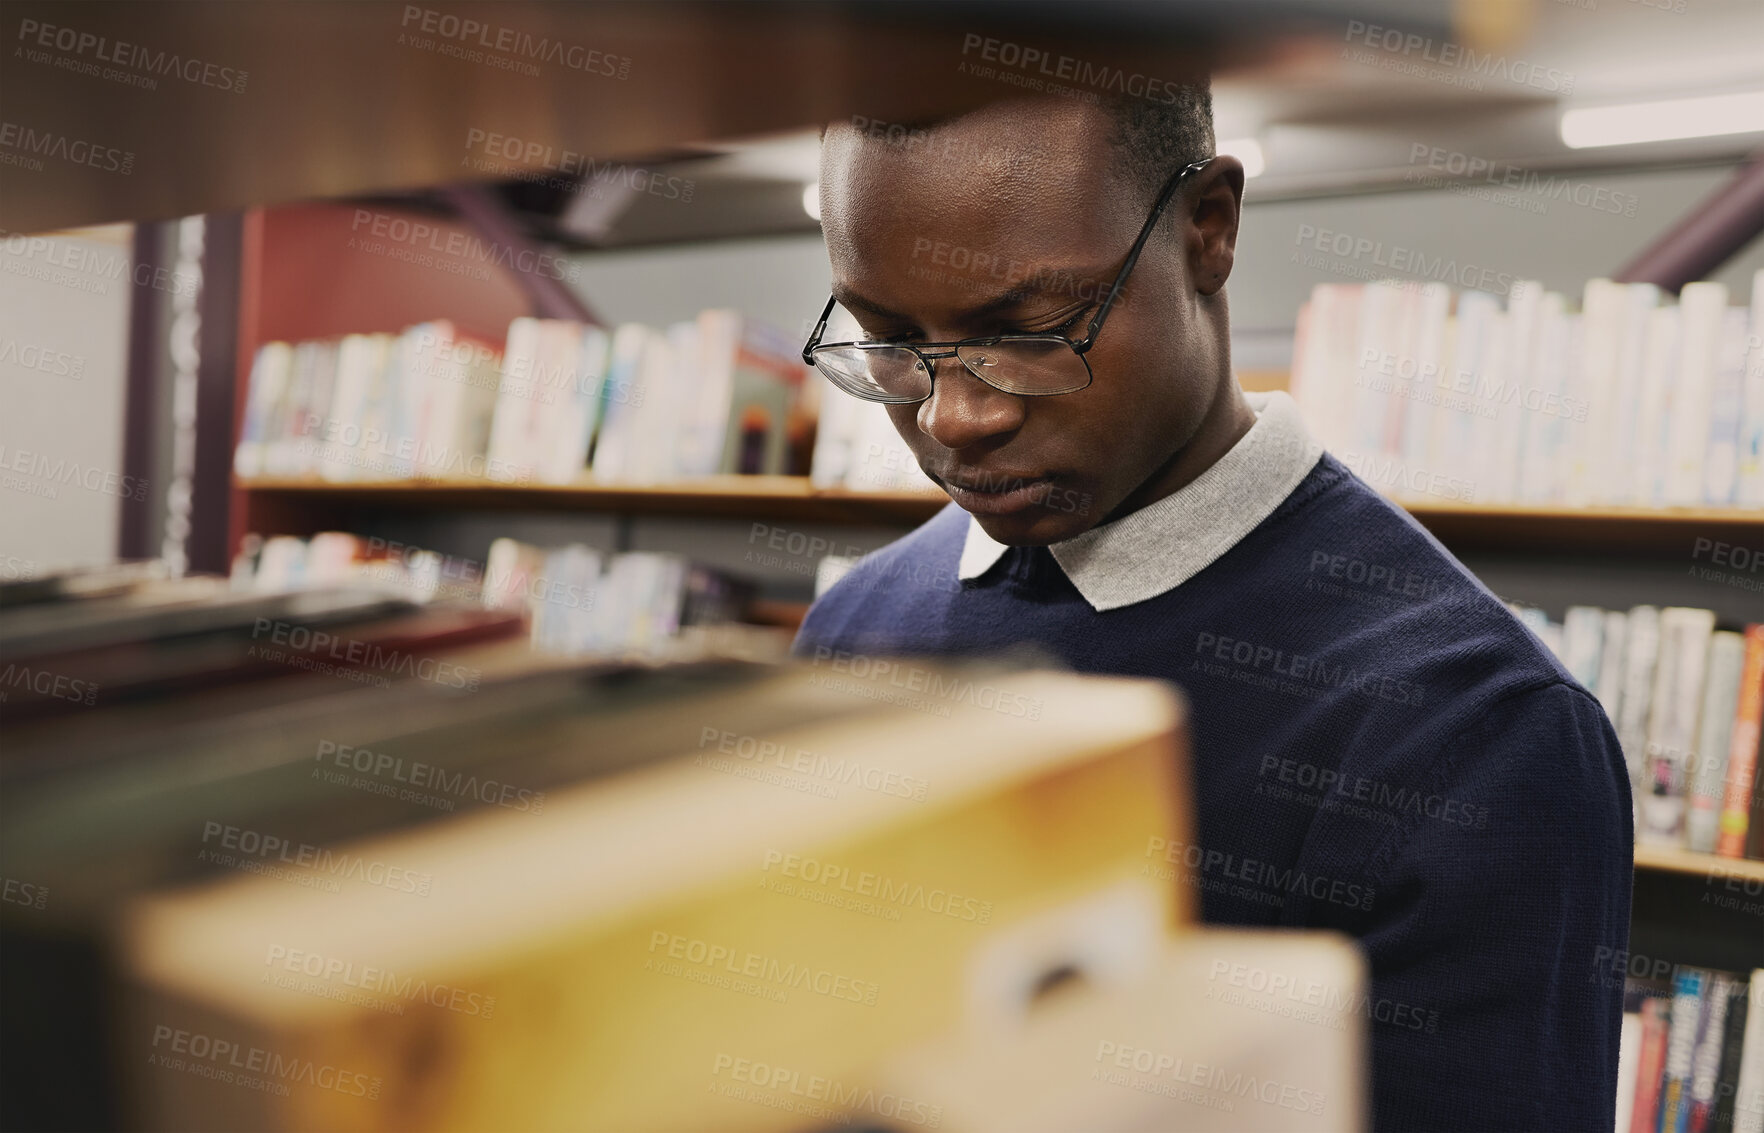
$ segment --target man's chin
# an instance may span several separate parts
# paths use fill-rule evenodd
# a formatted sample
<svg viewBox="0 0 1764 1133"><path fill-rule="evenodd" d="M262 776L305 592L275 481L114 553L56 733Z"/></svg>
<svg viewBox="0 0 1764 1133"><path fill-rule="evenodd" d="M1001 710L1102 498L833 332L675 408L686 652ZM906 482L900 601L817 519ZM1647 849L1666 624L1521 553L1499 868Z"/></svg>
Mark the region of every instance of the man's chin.
<svg viewBox="0 0 1764 1133"><path fill-rule="evenodd" d="M1011 546L1044 546L1064 541L1083 533L1094 524L1085 516L1050 511L1038 508L1005 515L971 515L986 535L998 543Z"/></svg>

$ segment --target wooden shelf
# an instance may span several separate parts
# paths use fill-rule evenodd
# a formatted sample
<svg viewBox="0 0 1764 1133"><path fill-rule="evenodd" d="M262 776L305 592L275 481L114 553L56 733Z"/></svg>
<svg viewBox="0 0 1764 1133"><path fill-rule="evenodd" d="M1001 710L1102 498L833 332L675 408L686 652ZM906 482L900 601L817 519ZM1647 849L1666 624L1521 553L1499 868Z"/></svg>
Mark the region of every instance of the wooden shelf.
<svg viewBox="0 0 1764 1133"><path fill-rule="evenodd" d="M303 479L255 479L238 483L251 499L253 528L297 533L341 509L401 508L604 512L896 526L921 523L949 502L940 491L867 492L813 488L805 478L781 476L719 476L652 486L581 483L566 485L504 484L471 480L326 482ZM1574 553L1633 552L1682 554L1688 562L1698 538L1752 547L1764 541L1764 512L1713 508L1651 509L1627 507L1564 508L1518 505L1467 505L1413 502L1406 508L1443 542L1455 549Z"/></svg>
<svg viewBox="0 0 1764 1133"><path fill-rule="evenodd" d="M1634 852L1635 869L1698 876L1711 881L1732 878L1752 882L1764 882L1764 861L1724 857L1672 847L1637 845Z"/></svg>

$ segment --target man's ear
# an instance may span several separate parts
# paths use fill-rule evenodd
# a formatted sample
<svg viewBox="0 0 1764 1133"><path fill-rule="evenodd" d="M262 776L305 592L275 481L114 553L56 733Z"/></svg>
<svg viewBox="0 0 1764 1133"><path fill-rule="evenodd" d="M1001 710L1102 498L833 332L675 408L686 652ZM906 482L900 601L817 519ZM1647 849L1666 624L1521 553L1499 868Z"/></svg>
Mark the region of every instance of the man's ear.
<svg viewBox="0 0 1764 1133"><path fill-rule="evenodd" d="M1192 198L1195 202L1189 220L1188 245L1190 270L1198 294L1211 297L1223 287L1233 268L1244 180L1243 166L1237 158L1219 154L1197 175Z"/></svg>

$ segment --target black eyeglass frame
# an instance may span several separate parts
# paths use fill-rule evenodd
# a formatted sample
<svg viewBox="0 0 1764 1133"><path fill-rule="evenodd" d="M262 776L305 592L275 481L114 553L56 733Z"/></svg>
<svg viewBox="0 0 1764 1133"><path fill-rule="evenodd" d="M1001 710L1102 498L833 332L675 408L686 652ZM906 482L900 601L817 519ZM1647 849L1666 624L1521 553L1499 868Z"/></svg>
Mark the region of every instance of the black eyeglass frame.
<svg viewBox="0 0 1764 1133"><path fill-rule="evenodd" d="M1170 200L1184 180L1211 164L1212 156L1189 164L1178 170L1164 186L1083 338L1076 341L1058 334L1010 334L943 342L920 343L859 341L820 343L837 300L831 295L801 355L806 364L815 365L813 356L817 351L840 348L875 349L906 349L916 354L926 370L931 389L920 397L877 397L858 393L816 367L817 371L847 392L862 399L887 404L914 404L927 400L935 392L935 360L955 356L958 348L995 346L1016 341L1059 342L1069 347L1085 366L1087 376L1085 385L1052 393L1021 393L1003 390L1016 396L1054 396L1081 391L1094 381L1094 374L1085 355L1091 349L1122 289ZM1002 389L979 374L980 380Z"/></svg>

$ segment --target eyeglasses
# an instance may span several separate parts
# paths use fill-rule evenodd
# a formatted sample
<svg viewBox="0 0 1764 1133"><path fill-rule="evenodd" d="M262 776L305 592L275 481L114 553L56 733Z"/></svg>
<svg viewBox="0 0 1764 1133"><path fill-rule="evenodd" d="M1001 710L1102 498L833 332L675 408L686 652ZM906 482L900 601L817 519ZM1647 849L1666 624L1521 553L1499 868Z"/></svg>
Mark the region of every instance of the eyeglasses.
<svg viewBox="0 0 1764 1133"><path fill-rule="evenodd" d="M1000 391L1020 396L1046 396L1077 392L1092 383L1093 375L1085 354L1091 349L1108 315L1167 204L1185 179L1209 165L1211 157L1183 167L1167 182L1081 341L1054 334L1009 334L938 343L847 342L824 344L820 341L837 300L830 297L801 355L835 385L860 399L889 404L910 404L923 401L932 395L936 360L955 356L973 376Z"/></svg>

